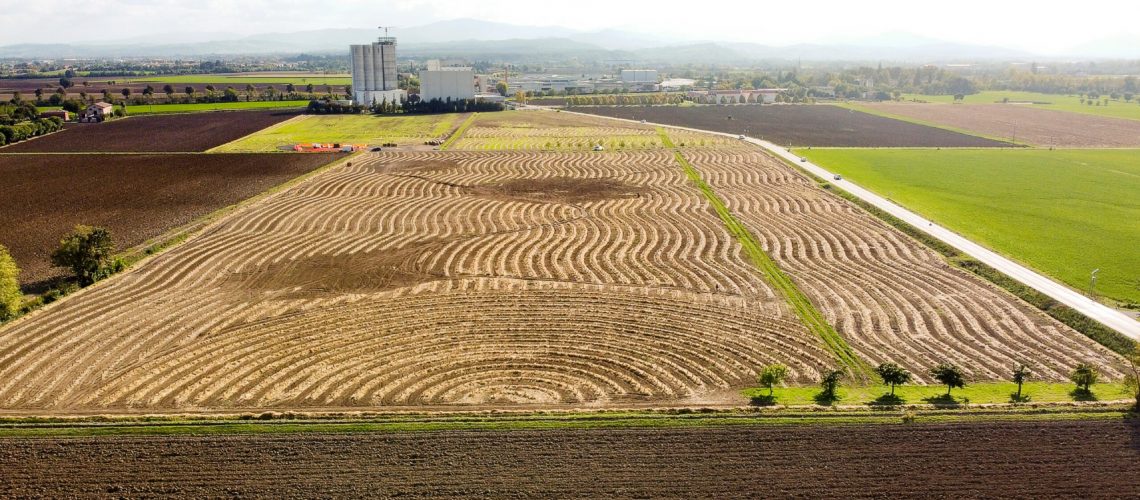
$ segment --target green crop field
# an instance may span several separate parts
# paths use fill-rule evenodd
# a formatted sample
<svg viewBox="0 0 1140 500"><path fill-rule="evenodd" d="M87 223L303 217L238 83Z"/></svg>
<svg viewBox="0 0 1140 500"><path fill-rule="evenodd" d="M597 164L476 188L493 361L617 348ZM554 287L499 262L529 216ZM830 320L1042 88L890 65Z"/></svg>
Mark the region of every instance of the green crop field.
<svg viewBox="0 0 1140 500"><path fill-rule="evenodd" d="M346 75L325 75L305 73L299 73L295 75L283 74L252 74L248 75L232 74L210 74L140 77L129 79L135 83L192 83L253 84L292 84L300 86L308 84L342 86L351 84L351 77Z"/></svg>
<svg viewBox="0 0 1140 500"><path fill-rule="evenodd" d="M438 114L433 115L380 116L368 115L304 115L213 149L212 152L279 151L281 147L301 143L337 143L378 145L389 142L405 146L421 144L429 139L443 137L456 127L467 116L459 114Z"/></svg>
<svg viewBox="0 0 1140 500"><path fill-rule="evenodd" d="M920 150L822 149L800 150L799 154L999 252L1062 281L1079 290L1089 291L1091 270L1100 268L1096 294L1125 302L1140 303L1140 222L1140 150Z"/></svg>
<svg viewBox="0 0 1140 500"><path fill-rule="evenodd" d="M210 103L178 104L129 105L127 109L129 115L139 115L194 112L236 110L273 109L290 109L305 108L310 101L304 100L295 101L262 101L240 102Z"/></svg>
<svg viewBox="0 0 1140 500"><path fill-rule="evenodd" d="M1039 108L1081 113L1100 116L1140 120L1140 98L1134 98L1131 102L1122 100L1110 100L1107 106L1103 105L1103 99L1108 96L1100 97L1101 106L1081 104L1081 97L1077 94L1066 95L1016 91L986 91L979 93L965 96L964 103L975 104L1002 103L1004 98L1014 102L1034 102L1033 106ZM954 103L953 95L929 95L905 94L901 97L907 101L914 100L925 101L935 103Z"/></svg>

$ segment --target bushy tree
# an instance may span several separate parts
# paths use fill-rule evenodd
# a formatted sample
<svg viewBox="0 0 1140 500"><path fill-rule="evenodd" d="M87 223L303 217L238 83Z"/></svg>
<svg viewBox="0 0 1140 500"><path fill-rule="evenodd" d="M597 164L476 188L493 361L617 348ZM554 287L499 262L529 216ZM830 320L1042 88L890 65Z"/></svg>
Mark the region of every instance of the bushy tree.
<svg viewBox="0 0 1140 500"><path fill-rule="evenodd" d="M943 363L930 370L932 377L948 387L947 396L950 396L951 390L956 387L961 388L966 385L965 374L959 367L950 363Z"/></svg>
<svg viewBox="0 0 1140 500"><path fill-rule="evenodd" d="M15 262L10 255L6 247L0 244L0 321L6 320L15 317L19 310L22 300L22 295L19 286L18 279L18 275L20 271Z"/></svg>
<svg viewBox="0 0 1140 500"><path fill-rule="evenodd" d="M1022 399L1022 387L1024 383L1030 379L1032 375L1029 369L1024 364L1020 364L1013 372L1012 377L1013 382L1017 383L1018 387L1015 399L1019 401Z"/></svg>
<svg viewBox="0 0 1140 500"><path fill-rule="evenodd" d="M1096 383L1099 377L1099 372L1094 366L1086 362L1080 362L1069 375L1071 381L1078 386L1078 389L1084 392L1090 392L1091 386Z"/></svg>
<svg viewBox="0 0 1140 500"><path fill-rule="evenodd" d="M74 232L61 240L59 248L50 256L53 265L70 269L81 286L87 286L104 277L114 270L112 255L114 248L113 240L110 232L104 228L79 225L75 227Z"/></svg>
<svg viewBox="0 0 1140 500"><path fill-rule="evenodd" d="M895 386L908 383L912 377L910 372L896 364L887 362L880 364L875 370L885 384L889 384L891 388L890 396L894 396L895 392Z"/></svg>
<svg viewBox="0 0 1140 500"><path fill-rule="evenodd" d="M821 387L822 389L821 398L830 401L837 399L837 389L839 388L841 381L845 375L845 371L841 369L826 372L821 380Z"/></svg>
<svg viewBox="0 0 1140 500"><path fill-rule="evenodd" d="M772 396L775 385L782 383L787 374L787 366L777 363L764 367L759 377L759 383L763 386L769 388L769 396Z"/></svg>
<svg viewBox="0 0 1140 500"><path fill-rule="evenodd" d="M1136 404L1135 409L1140 412L1140 343L1136 343L1132 352L1127 357L1130 370L1125 379L1125 384L1134 395Z"/></svg>

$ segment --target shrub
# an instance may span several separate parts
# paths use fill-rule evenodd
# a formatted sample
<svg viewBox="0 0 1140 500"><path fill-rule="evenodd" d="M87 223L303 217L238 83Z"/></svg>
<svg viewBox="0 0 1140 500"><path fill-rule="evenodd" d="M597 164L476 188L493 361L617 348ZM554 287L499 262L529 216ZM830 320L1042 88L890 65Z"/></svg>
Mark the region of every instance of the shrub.
<svg viewBox="0 0 1140 500"><path fill-rule="evenodd" d="M113 262L111 258L114 248L113 240L110 232L104 228L78 225L74 232L61 240L60 247L50 256L53 265L70 269L81 286L87 286L122 268L122 263L117 261Z"/></svg>
<svg viewBox="0 0 1140 500"><path fill-rule="evenodd" d="M1013 372L1012 377L1012 381L1018 384L1017 392L1014 397L1015 401L1022 401L1022 387L1025 382L1030 379L1032 375L1029 369L1024 364L1020 364Z"/></svg>
<svg viewBox="0 0 1140 500"><path fill-rule="evenodd" d="M833 401L837 399L837 390L845 374L844 370L839 369L826 372L821 380L821 385L822 391L818 399L826 401Z"/></svg>
<svg viewBox="0 0 1140 500"><path fill-rule="evenodd" d="M19 287L18 279L19 269L5 247L0 244L0 321L8 320L15 317L19 312L22 300L22 294Z"/></svg>

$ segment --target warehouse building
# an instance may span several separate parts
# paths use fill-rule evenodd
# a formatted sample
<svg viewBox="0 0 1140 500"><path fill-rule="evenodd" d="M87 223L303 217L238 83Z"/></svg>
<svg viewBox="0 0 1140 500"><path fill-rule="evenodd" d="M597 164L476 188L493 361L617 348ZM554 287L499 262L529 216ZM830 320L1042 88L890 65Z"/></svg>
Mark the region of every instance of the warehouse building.
<svg viewBox="0 0 1140 500"><path fill-rule="evenodd" d="M398 88L398 81L396 61L396 37L379 37L377 42L367 45L350 45L352 77L353 100L358 104L369 106L374 103L389 102L400 102L406 98L406 92Z"/></svg>
<svg viewBox="0 0 1140 500"><path fill-rule="evenodd" d="M423 70L419 72L420 86L420 99L425 102L434 99L445 101L449 99L453 101L475 98L475 77L473 67L447 67L435 65L429 65L429 69Z"/></svg>
<svg viewBox="0 0 1140 500"><path fill-rule="evenodd" d="M654 91L658 89L659 76L657 70L647 70L623 69L621 72L621 80L623 85L633 91Z"/></svg>

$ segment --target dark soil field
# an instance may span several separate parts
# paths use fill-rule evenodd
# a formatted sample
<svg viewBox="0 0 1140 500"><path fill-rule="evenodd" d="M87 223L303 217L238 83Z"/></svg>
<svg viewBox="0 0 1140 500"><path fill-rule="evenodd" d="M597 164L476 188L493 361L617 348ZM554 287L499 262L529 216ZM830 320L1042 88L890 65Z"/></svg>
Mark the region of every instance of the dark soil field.
<svg viewBox="0 0 1140 500"><path fill-rule="evenodd" d="M70 124L63 131L1 148L0 153L120 152L200 152L245 136L295 116L297 112L269 111L236 111L226 112L197 113L131 117L97 124Z"/></svg>
<svg viewBox="0 0 1140 500"><path fill-rule="evenodd" d="M42 288L43 281L59 273L51 267L49 256L63 236L77 224L104 226L111 230L119 249L129 248L208 213L250 197L329 162L338 156L327 154L196 154L0 155L0 176L4 187L0 205L0 244L7 246L22 270L21 281L31 292Z"/></svg>
<svg viewBox="0 0 1140 500"><path fill-rule="evenodd" d="M573 111L613 117L639 120L756 137L784 146L797 147L994 147L1010 146L1006 143L882 117L829 105L740 105L736 106L705 106L685 107L663 106L627 107L575 107Z"/></svg>
<svg viewBox="0 0 1140 500"><path fill-rule="evenodd" d="M719 427L679 429L578 430L262 435L202 437L133 437L0 439L0 497L152 496L205 497L352 497L459 496L493 498L634 497L638 498L817 497L1049 498L1134 497L1140 490L1140 429L1134 421L1060 421L1056 422L846 426Z"/></svg>

